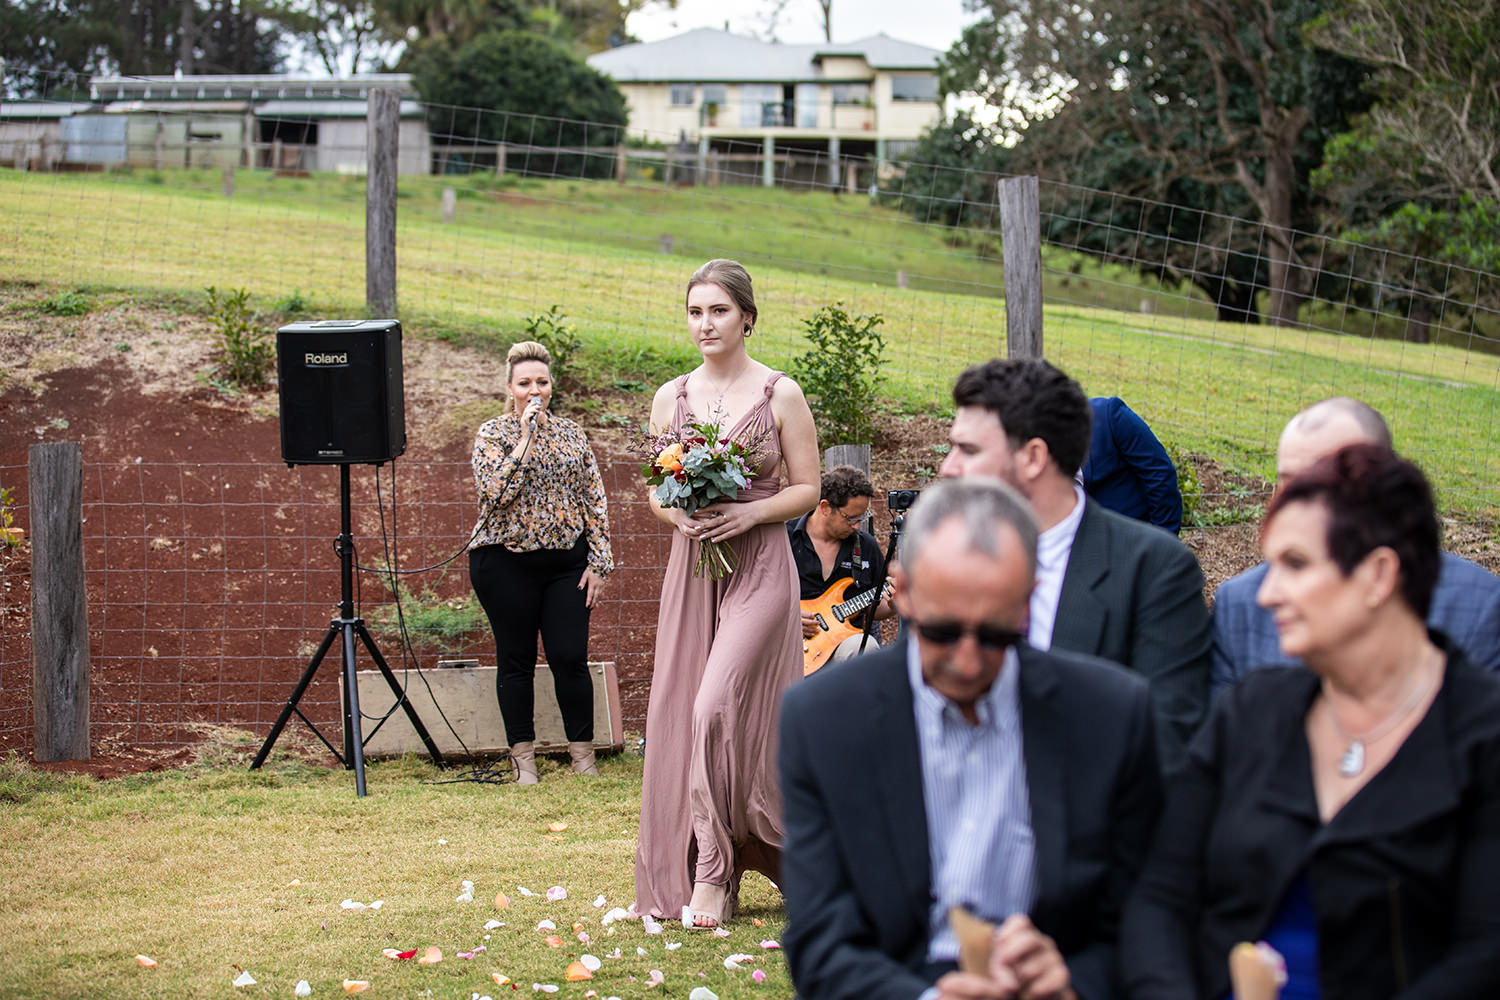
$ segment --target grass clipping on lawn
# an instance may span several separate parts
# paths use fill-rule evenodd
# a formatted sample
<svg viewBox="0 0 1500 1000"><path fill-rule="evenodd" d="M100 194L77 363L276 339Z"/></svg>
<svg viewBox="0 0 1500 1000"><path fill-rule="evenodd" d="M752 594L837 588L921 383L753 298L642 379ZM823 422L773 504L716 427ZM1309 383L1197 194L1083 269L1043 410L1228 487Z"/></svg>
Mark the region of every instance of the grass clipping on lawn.
<svg viewBox="0 0 1500 1000"><path fill-rule="evenodd" d="M760 946L780 939L785 920L777 890L758 876L746 877L740 913L724 938L666 923L653 935L639 919L602 924L608 910L631 903L642 761L631 754L600 759L601 779L577 778L555 762L542 762L542 785L437 784L452 776L415 757L368 765L368 797L355 797L352 773L275 755L258 773L245 769L256 743L246 740L244 752L185 769L104 781L41 772L13 755L0 763L0 912L5 912L6 998L98 995L116 997L291 996L298 981L308 980L314 997L343 995L345 979L369 981L368 996L495 997L533 994L533 984L556 985L555 997L685 995L703 985L724 999L791 993L781 951ZM444 953L438 965L387 959L382 949L423 953L432 945ZM568 967L587 953L601 960L592 980L567 981ZM256 982L236 990L231 984L244 971ZM730 970L724 961L734 954L751 956ZM548 900L553 886L566 888L566 899ZM460 901L466 880L473 883L472 901ZM665 975L661 986L649 987L653 969ZM137 954L156 960L155 969L138 964ZM345 910L345 899L368 905Z"/></svg>

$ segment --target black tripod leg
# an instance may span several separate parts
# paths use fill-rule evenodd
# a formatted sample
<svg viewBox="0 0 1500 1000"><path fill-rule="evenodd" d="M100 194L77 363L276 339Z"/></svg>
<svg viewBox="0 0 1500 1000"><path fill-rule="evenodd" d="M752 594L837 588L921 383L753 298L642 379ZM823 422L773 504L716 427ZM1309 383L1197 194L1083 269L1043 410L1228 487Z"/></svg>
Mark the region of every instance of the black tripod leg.
<svg viewBox="0 0 1500 1000"><path fill-rule="evenodd" d="M344 703L345 717L344 722L346 753L346 769L351 763L355 771L356 795L362 798L366 793L363 741L360 729L361 718L358 699L355 660L355 625L353 621L345 620L342 627L343 649Z"/></svg>
<svg viewBox="0 0 1500 1000"><path fill-rule="evenodd" d="M379 651L364 624L361 620L355 627L366 648L390 687L397 701L402 707L411 724L428 751L435 765L441 768L446 767L446 763L440 751L424 726L398 680Z"/></svg>
<svg viewBox="0 0 1500 1000"><path fill-rule="evenodd" d="M298 683L249 768L253 770L261 767L310 683L323 659L334 641L340 634L340 626L334 621L305 669Z"/></svg>

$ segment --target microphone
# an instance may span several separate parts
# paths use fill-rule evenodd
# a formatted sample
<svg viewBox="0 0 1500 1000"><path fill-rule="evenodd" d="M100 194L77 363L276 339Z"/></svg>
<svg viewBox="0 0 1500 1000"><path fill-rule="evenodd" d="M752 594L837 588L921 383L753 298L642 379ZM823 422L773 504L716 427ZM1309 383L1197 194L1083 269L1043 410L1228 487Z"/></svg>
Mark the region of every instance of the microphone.
<svg viewBox="0 0 1500 1000"><path fill-rule="evenodd" d="M532 412L530 419L530 429L531 433L535 434L539 409ZM530 402L537 402L540 398L540 393L531 393Z"/></svg>

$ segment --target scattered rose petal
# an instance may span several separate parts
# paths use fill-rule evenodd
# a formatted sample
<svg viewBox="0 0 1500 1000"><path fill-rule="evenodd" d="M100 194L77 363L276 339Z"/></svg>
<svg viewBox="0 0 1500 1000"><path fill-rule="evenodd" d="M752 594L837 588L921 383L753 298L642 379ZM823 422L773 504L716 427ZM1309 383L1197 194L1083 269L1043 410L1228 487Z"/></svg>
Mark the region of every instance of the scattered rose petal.
<svg viewBox="0 0 1500 1000"><path fill-rule="evenodd" d="M537 895L527 887L517 885L517 891L524 897L531 897Z"/></svg>
<svg viewBox="0 0 1500 1000"><path fill-rule="evenodd" d="M579 932L576 937L579 942L586 944L590 943L591 939L590 935L586 932Z"/></svg>
<svg viewBox="0 0 1500 1000"><path fill-rule="evenodd" d="M664 946L667 951L673 951L678 949L682 946L682 942L666 942Z"/></svg>
<svg viewBox="0 0 1500 1000"><path fill-rule="evenodd" d="M366 904L350 899L345 899L340 904L340 908L347 910L357 910L366 908Z"/></svg>
<svg viewBox="0 0 1500 1000"><path fill-rule="evenodd" d="M555 885L546 890L546 899L550 902L555 902L567 898L568 893L566 889L559 885Z"/></svg>
<svg viewBox="0 0 1500 1000"><path fill-rule="evenodd" d="M553 833L560 833L564 831L568 828L567 822L555 821L548 824L548 830Z"/></svg>
<svg viewBox="0 0 1500 1000"><path fill-rule="evenodd" d="M559 948L563 946L565 942L559 936L553 935L549 935L544 939L544 943L553 948Z"/></svg>
<svg viewBox="0 0 1500 1000"><path fill-rule="evenodd" d="M590 989L584 993L585 1000L594 1000L598 995L597 991Z"/></svg>
<svg viewBox="0 0 1500 1000"><path fill-rule="evenodd" d="M658 935L662 933L662 925L649 914L643 914L641 918L645 932L651 935Z"/></svg>
<svg viewBox="0 0 1500 1000"><path fill-rule="evenodd" d="M437 841L438 846L443 846L448 844L447 840L440 837Z"/></svg>
<svg viewBox="0 0 1500 1000"><path fill-rule="evenodd" d="M712 932L715 937L726 938L730 936L731 932L725 927L715 927Z"/></svg>
<svg viewBox="0 0 1500 1000"><path fill-rule="evenodd" d="M586 968L591 971L598 971L603 964L598 957L590 954L582 954L579 959L580 963Z"/></svg>
<svg viewBox="0 0 1500 1000"><path fill-rule="evenodd" d="M542 930L556 930L557 926L556 923L549 919L544 919L536 925L535 929L539 931Z"/></svg>
<svg viewBox="0 0 1500 1000"><path fill-rule="evenodd" d="M456 957L460 959L471 960L474 958L474 952L457 952Z"/></svg>
<svg viewBox="0 0 1500 1000"><path fill-rule="evenodd" d="M553 993L557 992L559 988L558 986L551 984L533 983L532 988L534 992Z"/></svg>
<svg viewBox="0 0 1500 1000"><path fill-rule="evenodd" d="M574 922L571 926L571 931L578 932L583 930L585 925L581 922Z"/></svg>
<svg viewBox="0 0 1500 1000"><path fill-rule="evenodd" d="M299 980L295 986L293 991L295 996L302 997L310 996L312 991L309 982L305 980Z"/></svg>
<svg viewBox="0 0 1500 1000"><path fill-rule="evenodd" d="M469 902L473 901L474 883L470 880L462 880L461 885L462 891L458 897L456 897L455 902Z"/></svg>
<svg viewBox="0 0 1500 1000"><path fill-rule="evenodd" d="M621 948L618 947L604 957L614 959L619 959L623 957Z"/></svg>
<svg viewBox="0 0 1500 1000"><path fill-rule="evenodd" d="M646 955L647 953L645 948L638 946L636 950L637 955L642 957Z"/></svg>
<svg viewBox="0 0 1500 1000"><path fill-rule="evenodd" d="M594 908L600 908L604 906L606 902L606 898L603 894L599 894L594 900L592 904Z"/></svg>
<svg viewBox="0 0 1500 1000"><path fill-rule="evenodd" d="M248 971L242 971L232 982L233 986L242 988L248 986L257 984L255 980Z"/></svg>
<svg viewBox="0 0 1500 1000"><path fill-rule="evenodd" d="M569 964L566 973L566 980L572 982L587 980L593 978L593 973L578 960Z"/></svg>
<svg viewBox="0 0 1500 1000"><path fill-rule="evenodd" d="M752 973L751 979L757 983L764 982L767 977L765 972L759 969L755 969Z"/></svg>
<svg viewBox="0 0 1500 1000"><path fill-rule="evenodd" d="M379 910L383 905L384 900L376 900L369 904L369 908L373 910Z"/></svg>
<svg viewBox="0 0 1500 1000"><path fill-rule="evenodd" d="M343 979L343 988L347 994L353 994L360 993L368 989L370 984L366 981Z"/></svg>
<svg viewBox="0 0 1500 1000"><path fill-rule="evenodd" d="M436 945L427 947L421 958L417 960L419 964L437 964L443 961L443 954L440 948Z"/></svg>
<svg viewBox="0 0 1500 1000"><path fill-rule="evenodd" d="M753 961L754 956L747 954L737 953L729 956L724 960L723 965L726 970L734 971L741 968L741 963Z"/></svg>
<svg viewBox="0 0 1500 1000"><path fill-rule="evenodd" d="M494 904L496 908L504 909L510 907L510 898L502 891L498 891L494 898Z"/></svg>
<svg viewBox="0 0 1500 1000"><path fill-rule="evenodd" d="M483 925L483 929L487 931L493 930L505 925L501 922L494 919L490 919Z"/></svg>
<svg viewBox="0 0 1500 1000"><path fill-rule="evenodd" d="M718 995L705 986L700 986L694 988L689 995L689 1000L719 1000Z"/></svg>
<svg viewBox="0 0 1500 1000"><path fill-rule="evenodd" d="M607 911L601 919L602 924L607 926L619 920L630 919L631 915L627 910L617 907Z"/></svg>
<svg viewBox="0 0 1500 1000"><path fill-rule="evenodd" d="M156 968L158 964L156 960L143 954L137 954L135 958L139 966L146 968Z"/></svg>
<svg viewBox="0 0 1500 1000"><path fill-rule="evenodd" d="M648 986L653 986L658 985L664 982L664 974L659 970L654 969L649 972L647 979Z"/></svg>
<svg viewBox="0 0 1500 1000"><path fill-rule="evenodd" d="M491 974L493 980L497 986L501 986L511 983L510 979L498 972L495 972Z"/></svg>
<svg viewBox="0 0 1500 1000"><path fill-rule="evenodd" d="M752 918L752 922L754 926L759 927L764 927L764 921L759 918Z"/></svg>
<svg viewBox="0 0 1500 1000"><path fill-rule="evenodd" d="M388 959L397 960L408 960L416 956L418 950L414 949L403 951L392 948L387 948L382 950L382 955Z"/></svg>
<svg viewBox="0 0 1500 1000"><path fill-rule="evenodd" d="M293 878L287 885L288 888L293 888L297 887L301 885L300 879Z"/></svg>
<svg viewBox="0 0 1500 1000"><path fill-rule="evenodd" d="M760 947L764 950L775 950L780 949L780 945L778 941L768 939L760 941Z"/></svg>

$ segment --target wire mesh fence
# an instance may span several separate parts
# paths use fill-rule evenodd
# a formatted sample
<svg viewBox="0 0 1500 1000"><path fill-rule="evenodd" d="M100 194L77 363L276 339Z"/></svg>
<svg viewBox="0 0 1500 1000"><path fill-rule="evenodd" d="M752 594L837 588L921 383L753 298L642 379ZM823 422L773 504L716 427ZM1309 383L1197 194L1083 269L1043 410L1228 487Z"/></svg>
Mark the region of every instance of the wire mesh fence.
<svg viewBox="0 0 1500 1000"><path fill-rule="evenodd" d="M639 394L696 362L680 321L682 284L709 257L736 257L753 271L760 310L755 356L785 369L807 348L799 325L814 309L834 302L884 318L886 418L874 452L876 488L920 485L941 459L948 389L962 367L1007 351L995 176L903 160L895 142L878 148L847 135L839 150L782 122L771 141L722 129L695 144L665 133L622 141L615 127L479 109L429 106L402 112L403 162L397 216L398 303L408 335L495 351L526 334L529 320L559 305L578 333L581 370L610 391ZM1500 277L1435 261L1098 190L1040 184L1046 353L1094 395L1123 396L1189 469L1189 539L1213 584L1254 562L1253 523L1281 427L1299 408L1332 394L1357 395L1387 415L1401 450L1424 466L1438 487L1455 549L1496 568L1496 515L1500 508ZM86 98L81 116L126 121L104 138L46 139L46 116L0 120L0 227L0 249L9 277L60 289L113 288L178 303L209 285L246 288L268 306L295 298L310 318L361 316L364 302L364 119L259 111L250 99L233 113L155 105L107 112ZM85 451L88 561L97 722L113 738L167 747L198 721L265 727L275 716L337 602L336 503L327 469L141 462ZM627 726L643 720L666 536L643 505L633 454L602 453L621 568L593 622L592 658L618 662ZM466 464L415 457L397 461L398 489L383 504L400 523L400 553L384 554L372 472L355 495L360 562L434 563L467 539L473 492ZM29 734L26 568L14 549L0 554L0 746L23 746ZM455 605L415 633L418 656L493 654L486 628L437 635L476 610ZM24 442L68 438L66 429L0 433L0 483L17 483L16 518L25 523ZM461 562L409 582L409 607L465 604L469 591ZM388 591L374 571L361 573L365 614L393 665L399 658ZM320 680L303 704L316 718L337 719L337 686ZM1273 293L1295 294L1295 324L1267 323ZM644 421L647 399L613 418L628 426ZM494 398L499 386L475 383L473 398Z"/></svg>

